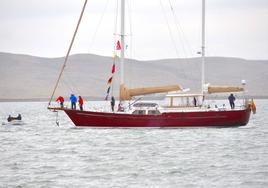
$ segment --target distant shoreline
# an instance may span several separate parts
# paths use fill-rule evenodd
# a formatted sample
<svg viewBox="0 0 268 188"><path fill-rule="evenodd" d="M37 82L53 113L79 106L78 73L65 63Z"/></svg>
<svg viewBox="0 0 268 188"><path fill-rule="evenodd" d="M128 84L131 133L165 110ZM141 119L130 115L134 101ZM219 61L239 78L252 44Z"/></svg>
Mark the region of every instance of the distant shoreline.
<svg viewBox="0 0 268 188"><path fill-rule="evenodd" d="M0 74L5 76L1 80L1 85L0 102L23 102L48 101L63 61L63 58L45 58L20 54L13 54L0 52L0 59L1 63ZM185 59L178 58L143 61L125 59L126 71L125 69L126 81L130 88L138 87L146 87L172 85L180 85L180 87L190 88L191 92L200 92L201 76L200 57L194 57ZM69 57L68 71L65 72L65 80L61 80L55 96L62 95L68 100L71 93L80 94L88 101L103 101L108 90L107 85L108 76L111 69L111 65L114 60L112 57L102 56L91 54L74 54ZM268 85L266 84L267 76L263 71L268 69L268 60L247 60L239 58L225 57L206 57L206 80L209 80L217 85L241 86L241 79L247 80L246 93L244 94L250 95L254 98L268 99ZM117 96L120 83L119 74L113 78L114 90L113 95ZM163 96L153 95L148 95L144 100L152 99L155 100L163 99Z"/></svg>
<svg viewBox="0 0 268 188"><path fill-rule="evenodd" d="M48 102L49 100L49 98L30 98L26 99L0 99L0 102ZM101 97L84 97L84 100L89 101L106 101ZM162 97L144 97L143 100L160 100L165 99ZM266 95L264 96L247 96L247 98L260 99L268 99L268 94L266 97ZM222 99L226 99L226 97L222 96L209 96L211 97L207 97L207 99L217 99L221 100ZM69 98L66 99L69 100ZM54 99L53 101L55 101Z"/></svg>

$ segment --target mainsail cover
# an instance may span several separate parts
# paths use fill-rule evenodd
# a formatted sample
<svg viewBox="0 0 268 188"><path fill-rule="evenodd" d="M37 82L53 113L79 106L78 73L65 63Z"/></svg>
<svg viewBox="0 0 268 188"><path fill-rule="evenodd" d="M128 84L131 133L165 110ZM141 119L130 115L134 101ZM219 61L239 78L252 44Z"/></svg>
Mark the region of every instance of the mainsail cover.
<svg viewBox="0 0 268 188"><path fill-rule="evenodd" d="M209 94L216 93L234 92L240 92L244 91L244 88L243 87L235 86L227 86L213 85L209 85L208 88L208 92Z"/></svg>
<svg viewBox="0 0 268 188"><path fill-rule="evenodd" d="M177 85L166 86L154 87L138 88L132 89L128 89L125 85L121 85L120 88L120 99L121 101L125 100L129 100L132 98L130 97L136 96L150 94L166 92L173 91L180 91L181 89L181 87Z"/></svg>

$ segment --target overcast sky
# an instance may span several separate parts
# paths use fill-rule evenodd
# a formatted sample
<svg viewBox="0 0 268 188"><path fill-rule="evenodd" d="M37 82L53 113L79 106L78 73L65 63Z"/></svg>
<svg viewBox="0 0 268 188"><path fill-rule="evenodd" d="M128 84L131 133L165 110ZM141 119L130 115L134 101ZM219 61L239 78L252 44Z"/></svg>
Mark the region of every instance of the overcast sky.
<svg viewBox="0 0 268 188"><path fill-rule="evenodd" d="M126 27L127 33L127 56L132 58L144 60L151 59L186 57L197 56L196 52L200 50L201 42L201 0L132 0L134 1L127 0L127 23ZM46 57L59 57L65 55L78 19L84 0L1 0L0 3L0 51L5 52L20 53ZM268 59L268 0L207 0L206 29L206 46L208 56L220 56L237 57L249 59ZM71 53L91 53L109 56L113 56L113 47L115 18L114 15L116 4L116 0L89 0L83 20L75 44ZM171 2L175 15L173 15L168 3Z"/></svg>

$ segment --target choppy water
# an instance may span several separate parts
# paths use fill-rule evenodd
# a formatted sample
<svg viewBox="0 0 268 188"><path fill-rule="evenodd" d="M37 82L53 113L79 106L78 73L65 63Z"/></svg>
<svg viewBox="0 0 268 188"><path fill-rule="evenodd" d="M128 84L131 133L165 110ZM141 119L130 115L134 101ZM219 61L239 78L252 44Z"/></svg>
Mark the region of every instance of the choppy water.
<svg viewBox="0 0 268 188"><path fill-rule="evenodd" d="M65 114L60 114L60 127L55 125L55 113L46 111L46 103L0 103L0 117L3 122L10 113L14 115L21 113L26 124L22 126L14 126L0 125L0 187L102 187L182 187L268 187L268 100L256 100L257 114L251 117L250 122L246 127L232 128L150 129L103 129L75 128Z"/></svg>

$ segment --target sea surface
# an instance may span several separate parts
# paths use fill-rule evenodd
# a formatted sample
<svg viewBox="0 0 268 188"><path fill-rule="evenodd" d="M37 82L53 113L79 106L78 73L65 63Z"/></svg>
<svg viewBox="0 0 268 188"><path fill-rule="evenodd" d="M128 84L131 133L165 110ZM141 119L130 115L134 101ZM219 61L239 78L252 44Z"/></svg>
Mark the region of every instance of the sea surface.
<svg viewBox="0 0 268 188"><path fill-rule="evenodd" d="M56 114L47 110L47 103L39 102L12 102L0 103L0 187L18 187L22 188L55 187L98 187L102 188L151 187L167 188L190 187L228 187L263 188L268 187L268 100L256 100L257 114L252 116L247 126L235 128L189 128L167 129L152 128L116 129L76 128L64 113L60 112L58 118L59 126L56 125ZM6 120L9 114L13 115L22 114L24 125L18 126L2 125ZM100 106L99 102L90 102L88 106Z"/></svg>

